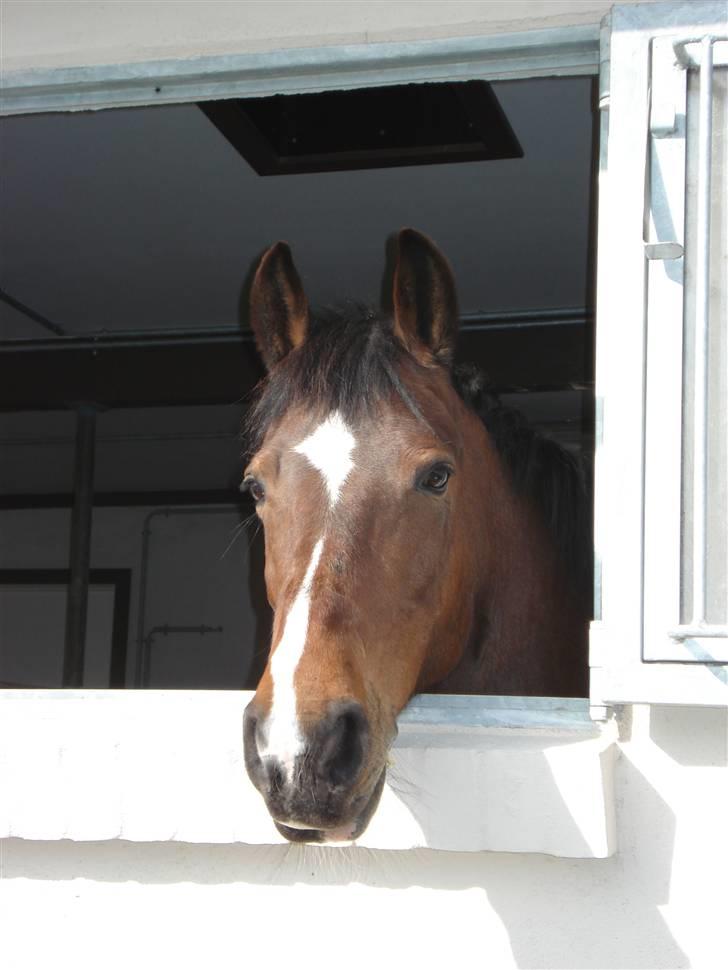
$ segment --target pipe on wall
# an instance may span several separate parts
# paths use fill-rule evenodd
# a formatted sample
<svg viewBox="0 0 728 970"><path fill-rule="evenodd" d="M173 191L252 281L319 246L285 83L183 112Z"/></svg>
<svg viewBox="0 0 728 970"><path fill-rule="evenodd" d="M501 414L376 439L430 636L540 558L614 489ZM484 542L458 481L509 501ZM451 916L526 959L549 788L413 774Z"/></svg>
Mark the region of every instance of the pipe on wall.
<svg viewBox="0 0 728 970"><path fill-rule="evenodd" d="M147 686L149 678L149 644L145 629L148 569L152 531L151 524L154 518L161 516L166 518L175 515L198 515L228 513L232 510L237 511L240 507L233 503L216 506L188 507L177 508L161 507L150 511L145 517L142 528L142 549L139 580L136 650L133 687L138 688Z"/></svg>
<svg viewBox="0 0 728 970"><path fill-rule="evenodd" d="M93 507L93 489L95 454L96 420L97 409L94 405L85 403L77 406L77 415L74 484L74 499L71 518L69 567L70 577L67 593L63 678L63 687L81 687L83 683L84 661L87 618L91 536Z"/></svg>

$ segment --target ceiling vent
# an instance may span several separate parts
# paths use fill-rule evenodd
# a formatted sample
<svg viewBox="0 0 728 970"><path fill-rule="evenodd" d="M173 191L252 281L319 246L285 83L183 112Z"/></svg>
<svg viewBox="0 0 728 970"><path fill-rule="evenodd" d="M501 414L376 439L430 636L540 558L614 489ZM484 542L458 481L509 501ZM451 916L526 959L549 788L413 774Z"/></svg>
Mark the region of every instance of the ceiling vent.
<svg viewBox="0 0 728 970"><path fill-rule="evenodd" d="M410 84L363 89L204 102L198 106L259 175L280 175L476 161L523 157L523 151L489 83L481 80L455 83Z"/></svg>

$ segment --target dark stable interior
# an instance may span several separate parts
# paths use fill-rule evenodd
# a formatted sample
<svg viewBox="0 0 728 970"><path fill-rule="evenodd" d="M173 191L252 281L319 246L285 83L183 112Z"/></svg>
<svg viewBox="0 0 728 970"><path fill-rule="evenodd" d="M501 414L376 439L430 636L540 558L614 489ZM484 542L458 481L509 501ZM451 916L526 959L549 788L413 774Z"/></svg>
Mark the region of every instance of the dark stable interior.
<svg viewBox="0 0 728 970"><path fill-rule="evenodd" d="M237 492L245 461L239 433L250 394L263 373L246 320L251 270L265 247L279 238L290 242L313 307L352 298L377 305L386 282L385 242L400 226L411 225L432 236L451 261L458 284L462 319L457 360L478 365L499 400L520 409L532 425L591 465L594 443L593 382L594 96L591 78L498 82L483 91L439 92L462 106L460 118L442 118L448 107L413 107L426 84L404 87L408 125L397 128L397 113L380 92L354 92L369 131L356 142L350 122L337 143L324 121L341 108L310 95L298 113L277 99L254 99L242 132L210 103L80 114L27 116L0 120L5 185L0 200L2 271L0 285L0 686L27 687L252 688L265 662L270 626L263 576L263 544L248 496ZM89 546L86 648L74 670L66 648L68 587L84 541ZM389 104L384 130L397 132L389 147L375 143L372 124ZM440 119L448 144L433 144L438 127L411 123L416 109ZM88 516L72 515L74 495L86 488ZM479 119L478 154L464 135L472 118ZM311 135L303 148L298 146L296 130Z"/></svg>

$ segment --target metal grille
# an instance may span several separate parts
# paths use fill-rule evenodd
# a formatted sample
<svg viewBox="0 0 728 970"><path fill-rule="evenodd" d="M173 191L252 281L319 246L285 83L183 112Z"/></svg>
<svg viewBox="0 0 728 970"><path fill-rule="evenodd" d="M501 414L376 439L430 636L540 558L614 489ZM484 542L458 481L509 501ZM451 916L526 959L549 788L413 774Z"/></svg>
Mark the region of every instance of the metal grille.
<svg viewBox="0 0 728 970"><path fill-rule="evenodd" d="M649 261L645 525L645 659L728 662L728 315L726 311L726 131L728 120L726 38L710 35L685 38L661 38L653 43L648 206L646 210L646 255Z"/></svg>

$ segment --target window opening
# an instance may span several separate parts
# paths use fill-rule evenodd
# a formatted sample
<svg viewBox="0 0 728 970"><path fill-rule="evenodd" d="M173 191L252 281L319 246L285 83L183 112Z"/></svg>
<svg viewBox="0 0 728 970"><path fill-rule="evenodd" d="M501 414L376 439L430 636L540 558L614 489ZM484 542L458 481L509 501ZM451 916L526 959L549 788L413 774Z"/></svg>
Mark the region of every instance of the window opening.
<svg viewBox="0 0 728 970"><path fill-rule="evenodd" d="M246 307L242 278L263 247L281 237L290 240L315 306L353 297L378 302L385 236L405 224L431 234L453 263L461 301L460 357L481 367L503 403L516 406L533 425L590 464L593 451L593 172L595 152L594 91L590 77L493 82L494 93L523 151L523 157L310 174L261 180L194 104L1 119L7 176L3 200L4 298L0 303L0 437L4 454L0 501L3 568L40 568L67 563L74 443L70 408L87 401L98 405L91 569L132 569L125 686L253 687L264 651L266 610L259 535L248 558L250 501L234 492L242 469L238 433L248 393L263 373L245 323ZM228 618L216 598L221 590L241 592L242 610ZM146 586L142 587L143 544L149 526ZM164 576L181 578L176 589Z"/></svg>

